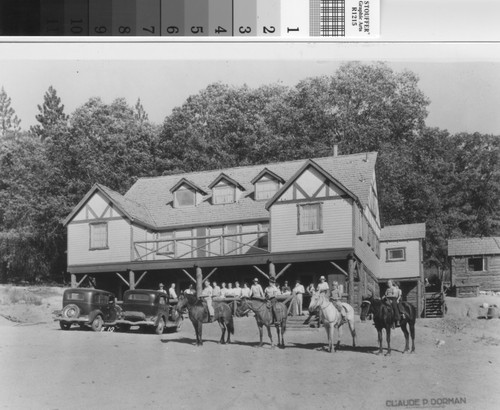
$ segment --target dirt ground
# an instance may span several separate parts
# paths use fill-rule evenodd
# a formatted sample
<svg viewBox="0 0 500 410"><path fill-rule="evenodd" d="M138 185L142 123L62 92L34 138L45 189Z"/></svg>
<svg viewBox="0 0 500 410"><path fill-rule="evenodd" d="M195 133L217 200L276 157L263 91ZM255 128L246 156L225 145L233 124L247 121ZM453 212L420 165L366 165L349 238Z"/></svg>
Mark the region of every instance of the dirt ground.
<svg viewBox="0 0 500 410"><path fill-rule="evenodd" d="M500 402L500 319L477 319L478 307L487 299L448 300L448 315L442 319L421 319L417 322L415 354L401 354L405 339L399 329L392 336L393 354L387 357L375 355L377 335L371 322L361 323L357 317L358 347L352 348L348 329L344 330L339 351L330 354L322 350L326 340L325 330L287 331L285 335L286 349L271 349L266 334L264 347L258 348L258 331L253 317L236 319L234 341L231 345L219 345L220 331L217 324L204 325L204 347L194 347L194 330L188 319L180 332L157 335L137 332L124 333L83 331L75 327L68 331L60 330L57 322L51 322L51 311L60 307L60 296L50 295L38 306L0 304L0 405L0 409L123 409L164 408L191 409L195 408L218 409L387 409L395 408L497 409ZM31 308L39 313L31 320L26 320ZM17 316L24 318L20 323L5 319Z"/></svg>

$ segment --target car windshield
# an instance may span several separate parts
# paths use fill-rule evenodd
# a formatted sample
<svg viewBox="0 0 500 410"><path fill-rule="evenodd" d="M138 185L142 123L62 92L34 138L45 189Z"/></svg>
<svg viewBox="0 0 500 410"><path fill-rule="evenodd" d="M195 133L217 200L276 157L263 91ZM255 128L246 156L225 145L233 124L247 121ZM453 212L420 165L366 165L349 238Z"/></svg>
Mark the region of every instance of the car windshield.
<svg viewBox="0 0 500 410"><path fill-rule="evenodd" d="M150 300L150 296L147 294L129 294L126 299L130 301L148 301Z"/></svg>

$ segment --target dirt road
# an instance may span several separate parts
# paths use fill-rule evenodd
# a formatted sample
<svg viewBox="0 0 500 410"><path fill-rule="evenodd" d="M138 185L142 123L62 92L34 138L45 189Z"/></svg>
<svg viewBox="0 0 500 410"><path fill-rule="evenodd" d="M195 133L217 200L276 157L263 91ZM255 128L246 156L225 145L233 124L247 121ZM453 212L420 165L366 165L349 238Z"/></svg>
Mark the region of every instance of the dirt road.
<svg viewBox="0 0 500 410"><path fill-rule="evenodd" d="M236 319L234 343L230 345L217 345L220 333L217 323L204 326L204 347L193 346L194 333L191 323L187 320L179 333L163 335L82 331L78 329L63 331L54 323L25 326L0 325L0 409L133 409L156 408L193 409L380 409L436 408L457 409L497 409L500 398L500 320L477 320L467 327L457 326L452 320L436 319L419 320L417 329L416 354L401 354L405 339L399 329L393 336L393 354L389 357L373 355L377 345L376 332L371 323L357 323L359 348L351 349L348 329L343 334L341 351L331 354L320 350L326 341L325 331L289 331L285 334L286 350L271 349L268 343L262 348L257 348L258 332L253 318Z"/></svg>

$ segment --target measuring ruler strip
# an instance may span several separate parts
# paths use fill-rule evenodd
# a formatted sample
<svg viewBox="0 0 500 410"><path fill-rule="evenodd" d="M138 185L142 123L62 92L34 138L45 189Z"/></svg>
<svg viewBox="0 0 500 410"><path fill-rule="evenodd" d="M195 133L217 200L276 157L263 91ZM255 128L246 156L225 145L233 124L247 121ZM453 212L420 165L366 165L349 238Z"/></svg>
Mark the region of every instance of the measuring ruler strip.
<svg viewBox="0 0 500 410"><path fill-rule="evenodd" d="M0 35L13 35L72 36L131 36L201 37L218 38L235 37L239 39L264 37L292 39L299 38L364 39L378 37L380 30L380 0L34 0L3 0L0 19Z"/></svg>

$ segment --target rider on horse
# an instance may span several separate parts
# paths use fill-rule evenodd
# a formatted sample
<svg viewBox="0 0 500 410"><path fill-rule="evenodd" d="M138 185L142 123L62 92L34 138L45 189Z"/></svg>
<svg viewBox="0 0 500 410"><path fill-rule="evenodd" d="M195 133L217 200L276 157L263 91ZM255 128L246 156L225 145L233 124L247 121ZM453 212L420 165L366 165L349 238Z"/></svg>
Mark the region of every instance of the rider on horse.
<svg viewBox="0 0 500 410"><path fill-rule="evenodd" d="M277 321L276 320L276 315L275 310L274 308L277 301L276 296L278 296L280 292L277 286L276 285L276 281L274 277L269 278L269 284L266 288L264 292L266 298L268 302L268 308L271 310L273 318L273 322Z"/></svg>
<svg viewBox="0 0 500 410"><path fill-rule="evenodd" d="M400 327L400 319L401 317L399 305L401 299L402 293L401 291L395 284L392 280L388 280L388 287L385 293L385 297L391 305L393 309L395 321L395 327Z"/></svg>
<svg viewBox="0 0 500 410"><path fill-rule="evenodd" d="M208 321L210 324L213 320L214 313L214 309L212 305L212 300L213 290L211 286L210 287L210 283L207 279L207 281L205 281L205 286L200 297L200 298L204 300L207 306L209 317Z"/></svg>
<svg viewBox="0 0 500 410"><path fill-rule="evenodd" d="M332 283L332 289L330 295L330 300L340 313L342 317L342 321L345 321L346 317L346 313L341 303L342 294L339 288L337 280Z"/></svg>

